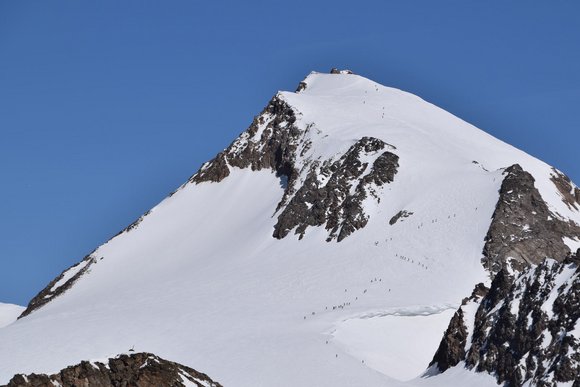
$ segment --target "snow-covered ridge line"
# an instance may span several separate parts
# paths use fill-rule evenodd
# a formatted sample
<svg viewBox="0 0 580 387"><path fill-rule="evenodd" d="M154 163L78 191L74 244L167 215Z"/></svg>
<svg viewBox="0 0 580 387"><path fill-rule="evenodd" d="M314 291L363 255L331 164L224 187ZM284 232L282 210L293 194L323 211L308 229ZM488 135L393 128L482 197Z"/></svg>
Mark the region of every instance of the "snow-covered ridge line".
<svg viewBox="0 0 580 387"><path fill-rule="evenodd" d="M559 178L556 185L552 168L413 95L377 84L360 76L340 72L336 74L310 74L299 93L280 92L229 147L208 162L179 189L115 237L94 251L87 263L64 272L31 304L33 312L0 331L0 383L18 372L51 372L84 359L101 358L136 345L182 363L196 365L228 386L295 385L372 386L458 385L451 380L495 380L455 369L430 378L399 382L423 373L454 310L424 315L411 312L418 304L435 311L443 305L457 305L480 281L489 284L490 271L481 266L485 244L498 240L507 250L494 250L498 261L520 257L528 264L540 255L564 259L540 248L523 251L520 245L531 234L539 244L560 238L556 246L573 244L577 235L559 230L561 223L580 221L571 199L574 185ZM538 222L521 222L516 210L501 217L503 206L537 214ZM463 307L468 340L472 340L476 322L467 321L471 311ZM493 222L508 227L506 232L485 240ZM546 211L526 210L528 204L542 200ZM540 225L558 224L551 234L542 233ZM514 189L504 187L514 175L521 184ZM410 315L383 313L396 310L411 311ZM413 345L405 345L404 337L418 338Z"/></svg>
<svg viewBox="0 0 580 387"><path fill-rule="evenodd" d="M349 148L326 157L317 153L318 148L312 145L321 141L321 133L314 123L303 125L298 124L302 115L299 110L291 108L287 103L283 93L278 93L247 130L213 160L203 165L199 172L189 180L195 183L218 182L227 177L232 167L249 168L253 170L272 169L285 181L285 192L278 205L276 213L278 220L273 232L274 238L283 238L293 231L302 239L308 227L324 226L329 233L326 239L340 241L355 231L365 226L370 218L363 207L371 205L372 198L379 200L381 186L393 181L398 167L398 156L391 152L396 147L376 138L365 136L353 141Z"/></svg>
<svg viewBox="0 0 580 387"><path fill-rule="evenodd" d="M18 318L26 316L64 293L73 286L76 281L83 275L89 271L90 266L96 262L96 258L94 252L84 257L82 261L65 270L57 277L53 280L38 294L31 300L25 309Z"/></svg>

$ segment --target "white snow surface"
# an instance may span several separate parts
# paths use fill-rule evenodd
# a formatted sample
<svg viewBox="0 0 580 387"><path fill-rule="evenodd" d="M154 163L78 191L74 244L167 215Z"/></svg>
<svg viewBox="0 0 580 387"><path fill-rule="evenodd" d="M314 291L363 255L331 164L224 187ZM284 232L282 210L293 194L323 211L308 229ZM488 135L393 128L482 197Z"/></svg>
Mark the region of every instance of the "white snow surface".
<svg viewBox="0 0 580 387"><path fill-rule="evenodd" d="M411 380L424 371L434 355L423 348L437 348L452 316L455 312L457 306L451 307L447 306L435 307L430 306L387 310L351 317L337 324L336 329L332 332L333 340L342 350L353 357L361 359L361 363L384 374L389 375L399 380Z"/></svg>
<svg viewBox="0 0 580 387"><path fill-rule="evenodd" d="M483 242L497 201L503 168L518 163L535 177L537 187L554 212L579 223L579 213L566 207L550 179L551 167L489 135L412 94L380 85L357 75L333 75L312 73L306 79L307 89L299 93L283 92L278 94L298 112L296 125L301 128L312 127L310 159L338 158L361 136L375 136L396 147L400 167L393 183L383 186L380 203L370 201L364 211L371 217L367 226L339 242L325 242L327 231L321 228L308 228L302 241L292 233L282 240L272 238L276 207L284 192L280 180L272 172L234 169L221 183L187 184L154 208L135 229L123 233L98 248L94 254L98 258L72 288L28 316L0 330L0 384L16 373L53 372L80 361L126 351L132 347L195 368L226 386L440 386L456 385L495 386L495 379L457 367L437 376L420 378L437 347L454 309L477 283L489 281L481 263ZM387 222L403 208L414 214L392 226Z"/></svg>
<svg viewBox="0 0 580 387"><path fill-rule="evenodd" d="M87 261L83 261L72 267L63 273L62 278L57 281L52 287L50 290L51 293L55 291L60 287L63 285L73 277L88 264L90 263L88 260Z"/></svg>
<svg viewBox="0 0 580 387"><path fill-rule="evenodd" d="M4 303L0 303L0 329L8 325L13 323L24 310L25 308L21 306L17 305Z"/></svg>

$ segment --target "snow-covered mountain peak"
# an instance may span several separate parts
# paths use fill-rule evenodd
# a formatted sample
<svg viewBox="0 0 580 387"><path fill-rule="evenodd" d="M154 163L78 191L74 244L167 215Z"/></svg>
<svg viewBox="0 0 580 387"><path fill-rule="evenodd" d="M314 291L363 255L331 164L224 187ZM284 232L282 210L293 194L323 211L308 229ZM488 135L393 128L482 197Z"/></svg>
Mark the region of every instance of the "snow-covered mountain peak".
<svg viewBox="0 0 580 387"><path fill-rule="evenodd" d="M406 147L410 151L433 152L435 160L444 159L443 155L470 162L477 158L481 159L480 163L491 164L488 169L496 169L509 166L522 152L498 140L481 130L413 94L379 84L361 76L353 74L334 74L312 73L303 80L304 88L300 93L281 92L277 95L297 112L298 121L296 125L303 128L310 124L316 126L323 134L337 141L351 141L359 138L363 135L376 137L400 147Z"/></svg>
<svg viewBox="0 0 580 387"><path fill-rule="evenodd" d="M378 167L373 164L381 154L381 160L387 159L386 150L391 154L390 169L396 183L399 164L404 165L403 173L413 176L409 182L406 178L403 184L414 182L416 186L408 187L413 194L406 197L421 196L423 187L438 187L441 182L462 174L484 173L494 182L501 178L494 175L517 163L535 177L537 188L555 217L564 221L571 220L580 224L580 207L575 204L580 197L580 191L560 172L414 95L382 85L352 73L335 70L331 74L311 73L301 82L298 92L279 92L245 132L212 162L205 164L192 181L220 181L228 175L231 166L256 170L272 169L289 184L275 214L286 224L277 225L274 236L284 238L292 228L302 237L307 227L325 225L330 232L327 239L332 240L336 235L340 241L350 233L339 230L341 223L349 229L359 229L365 226L369 218L369 213L376 210L378 206L369 203L369 190L379 203L383 184L375 187L364 187L364 180L373 180L369 175L378 173ZM360 156L355 150L365 138L384 145ZM328 204L329 191L333 191L339 200ZM351 181L348 185L341 176L341 171L348 174ZM362 182L357 199L353 199L354 189ZM344 205L359 207L349 214ZM292 212L290 221L283 212ZM343 213L342 219L337 215L337 211ZM424 201L430 198L416 199Z"/></svg>
<svg viewBox="0 0 580 387"><path fill-rule="evenodd" d="M122 352L132 347L200 368L225 385L315 385L352 386L397 385L424 372L456 307L478 282L486 283L501 268L518 270L547 258L562 260L580 243L580 192L562 173L414 95L379 84L348 72L335 71L331 74L310 73L295 92L278 92L233 143L205 164L184 185L142 217L49 283L30 303L22 319L0 331L0 379L7 379L17 372L53 372L78 361ZM428 383L421 379L409 385Z"/></svg>

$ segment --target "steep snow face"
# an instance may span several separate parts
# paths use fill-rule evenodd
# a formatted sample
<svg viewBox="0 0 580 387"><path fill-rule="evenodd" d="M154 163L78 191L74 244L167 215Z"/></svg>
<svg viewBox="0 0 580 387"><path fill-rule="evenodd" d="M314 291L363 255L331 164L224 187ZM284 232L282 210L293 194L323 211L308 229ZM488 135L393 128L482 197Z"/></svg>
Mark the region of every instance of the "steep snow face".
<svg viewBox="0 0 580 387"><path fill-rule="evenodd" d="M4 327L16 321L17 317L22 313L25 308L21 306L17 305L11 304L0 303L0 328Z"/></svg>
<svg viewBox="0 0 580 387"><path fill-rule="evenodd" d="M578 221L578 211L565 203L551 178L553 169L415 96L380 85L354 74L310 74L298 93L280 92L244 133L174 193L130 227L86 257L84 263L64 273L44 290L49 302L28 309L29 314L0 332L0 383L16 373L54 372L78 361L122 352L133 347L200 369L227 386L315 385L352 386L397 385L424 372L439 340L425 340L421 346L404 345L419 332L431 332L439 338L447 326L450 306L456 308L477 282L487 282L488 275L481 263L484 243L506 168L516 163L535 177L537 188L555 216ZM446 385L449 373L425 379L414 379L403 385ZM492 380L476 375L478 386ZM464 381L473 376L456 371ZM424 358L426 364L407 360ZM381 341L372 340L379 330Z"/></svg>

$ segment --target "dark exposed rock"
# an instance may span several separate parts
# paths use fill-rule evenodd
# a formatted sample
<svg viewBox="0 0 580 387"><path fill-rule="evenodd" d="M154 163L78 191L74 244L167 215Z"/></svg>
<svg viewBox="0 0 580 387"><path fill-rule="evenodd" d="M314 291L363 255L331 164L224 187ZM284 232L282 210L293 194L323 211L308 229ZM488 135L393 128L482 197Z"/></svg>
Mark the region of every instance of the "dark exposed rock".
<svg viewBox="0 0 580 387"><path fill-rule="evenodd" d="M131 231L139 226L142 221L143 221L145 217L149 215L151 211L149 211L151 210L147 211L141 216L124 229L117 234L118 235L122 234L122 233Z"/></svg>
<svg viewBox="0 0 580 387"><path fill-rule="evenodd" d="M554 168L552 168L553 173L551 179L555 186L556 186L562 197L562 201L570 208L573 209L578 210L580 206L580 190L574 186L569 177Z"/></svg>
<svg viewBox="0 0 580 387"><path fill-rule="evenodd" d="M18 318L21 318L28 315L33 311L41 307L62 294L72 287L73 284L84 274L89 271L90 267L97 261L92 253L84 257L82 261L74 265L62 272L59 276L54 279L39 293L30 301L26 308ZM76 270L78 270L64 282L59 284L70 272Z"/></svg>
<svg viewBox="0 0 580 387"><path fill-rule="evenodd" d="M436 352L429 366L434 366L440 371L444 371L459 364L460 362L465 360L466 352L466 347L468 335L468 328L466 327L463 307L470 302L479 303L481 299L489 293L489 289L482 283L478 283L475 287L470 297L463 299L462 304L452 318Z"/></svg>
<svg viewBox="0 0 580 387"><path fill-rule="evenodd" d="M489 172L489 170L485 168L482 164L475 160L473 160L472 163L479 166L481 169L487 172Z"/></svg>
<svg viewBox="0 0 580 387"><path fill-rule="evenodd" d="M248 130L240 135L228 148L221 152L211 161L203 165L199 171L190 178L190 182L198 184L204 182L219 182L229 175L231 167L248 168L255 170L270 169L287 182L284 194L277 207L278 219L272 235L279 239L287 236L292 229L301 238L309 226L324 226L329 232L328 241L336 239L338 242L367 224L369 217L364 213L363 202L369 195L379 201L378 189L385 184L393 181L398 167L398 156L390 152L394 147L376 138L364 137L357 141L338 159L319 160L313 161L306 158L311 146L308 136L315 130L311 125L302 130L294 125L297 113L279 96L275 96L261 114L255 118ZM299 169L297 163L298 157L303 161Z"/></svg>
<svg viewBox="0 0 580 387"><path fill-rule="evenodd" d="M402 210L400 211L390 219L389 223L390 225L394 225L399 219L403 219L413 215L413 212L409 212L405 210Z"/></svg>
<svg viewBox="0 0 580 387"><path fill-rule="evenodd" d="M580 248L578 248L576 252L573 254L568 255L564 260L563 263L568 264L572 263L580 266Z"/></svg>
<svg viewBox="0 0 580 387"><path fill-rule="evenodd" d="M149 353L137 353L130 355L122 355L108 360L108 364L84 361L77 365L68 367L53 375L38 374L24 375L15 375L5 387L52 387L56 386L67 387L158 387L162 386L181 387L188 385L194 385L202 387L221 387L219 383L213 381L206 375L183 365L165 360Z"/></svg>
<svg viewBox="0 0 580 387"><path fill-rule="evenodd" d="M320 167L313 165L303 184L299 187L278 216L278 221L275 226L274 237L283 238L292 230L302 238L307 227L325 225L329 232L328 241L336 238L339 242L356 230L366 226L369 217L364 213L363 202L369 195L374 197L378 201L377 189L393 180L398 168L398 156L388 151L383 150L389 146L381 140L369 137L364 137L358 141L337 161L328 161Z"/></svg>
<svg viewBox="0 0 580 387"><path fill-rule="evenodd" d="M291 107L276 95L269 103L259 116L255 117L250 127L237 138L228 148L221 152L212 160L204 164L197 173L190 178L190 182L198 184L204 182L219 182L230 174L230 167L247 168L254 170L270 169L274 171L280 176L291 178L297 173L294 164L296 157L296 152L300 139L304 132L293 125L296 120L295 114Z"/></svg>
<svg viewBox="0 0 580 387"><path fill-rule="evenodd" d="M580 237L580 227L571 221L564 221L551 212L534 185L534 179L531 174L523 170L517 163L505 170L505 177L500 190L499 197L489 230L485 239L484 256L482 262L487 269L495 273L510 264L513 269L521 270L531 264L538 264L547 257L555 259L563 259L570 251L563 241L563 237Z"/></svg>
<svg viewBox="0 0 580 387"><path fill-rule="evenodd" d="M476 300L480 298L484 297L488 294L489 290L483 283L478 283L475 287L470 298L472 300Z"/></svg>
<svg viewBox="0 0 580 387"><path fill-rule="evenodd" d="M352 71L347 69L343 70L340 70L336 68L332 68L330 71L330 74L353 74L353 72Z"/></svg>
<svg viewBox="0 0 580 387"><path fill-rule="evenodd" d="M477 301L482 298L486 296L488 294L489 290L483 283L478 283L475 287L470 297L467 297L462 300L462 305L466 305L469 301Z"/></svg>
<svg viewBox="0 0 580 387"><path fill-rule="evenodd" d="M303 81L301 81L298 86L295 92L297 93L301 92L307 88L307 83Z"/></svg>
<svg viewBox="0 0 580 387"><path fill-rule="evenodd" d="M469 319L475 322L464 332L462 323L464 303L452 320L433 360L441 371L464 361L466 366L479 372L486 372L495 376L500 384L507 386L522 386L525 382L532 386L555 386L565 382L573 382L575 386L580 384L580 338L577 334L576 326L580 317L580 267L575 262L577 257L572 256L563 263L549 260L525 271L515 278L509 275L506 270L500 270L492 282L490 289L482 298L476 312ZM472 336L470 342L463 342L462 338L469 335L470 331Z"/></svg>
<svg viewBox="0 0 580 387"><path fill-rule="evenodd" d="M465 358L465 346L468 332L464 322L463 310L459 308L452 318L438 349L434 356L433 360L431 361L430 366L435 364L441 372L455 366Z"/></svg>

